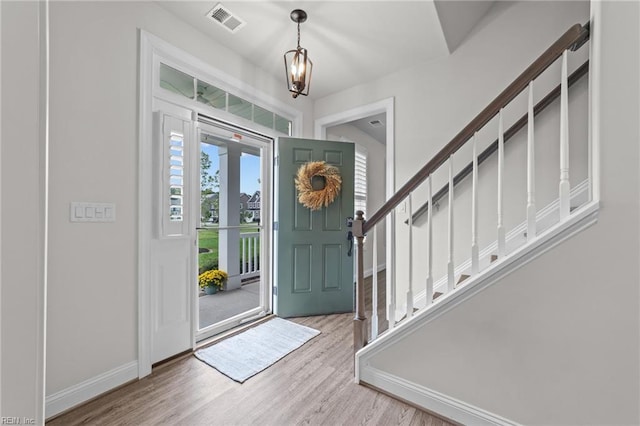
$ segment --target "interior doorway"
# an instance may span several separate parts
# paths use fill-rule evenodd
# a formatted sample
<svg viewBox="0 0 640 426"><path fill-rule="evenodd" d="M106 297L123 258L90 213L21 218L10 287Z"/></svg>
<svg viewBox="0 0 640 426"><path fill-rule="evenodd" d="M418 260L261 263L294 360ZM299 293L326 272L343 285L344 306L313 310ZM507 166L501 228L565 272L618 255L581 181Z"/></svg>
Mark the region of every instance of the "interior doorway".
<svg viewBox="0 0 640 426"><path fill-rule="evenodd" d="M358 139L367 142L359 144L365 149L367 161L367 215L371 215L387 200L395 193L395 164L394 97L382 100L320 118L315 121L314 134L317 139L341 139L358 143ZM364 269L365 277L384 270L387 318L393 318L396 311L390 307L395 306L395 246L391 242L395 241L395 214L391 213L380 227L378 235L377 250L378 266L371 263L372 240L365 242L365 262ZM369 180L383 178L384 182Z"/></svg>
<svg viewBox="0 0 640 426"><path fill-rule="evenodd" d="M355 210L363 210L365 219L380 208L386 200L385 188L386 162L386 112L373 115L329 127L326 131L328 140L354 143L356 163L355 170L356 175L355 204ZM377 249L377 259L383 260L376 266L377 272L385 269L385 252L384 223L378 228ZM365 259L364 268L365 277L373 274L374 265L372 263L373 238L366 238L364 244Z"/></svg>
<svg viewBox="0 0 640 426"><path fill-rule="evenodd" d="M228 124L211 120L201 121L198 125L200 195L198 201L199 218L197 222L198 268L197 298L197 323L196 341L202 340L265 315L271 312L270 279L270 231L264 228L270 217L270 161L273 142L270 138ZM214 286L204 286L212 279L224 277L224 282Z"/></svg>

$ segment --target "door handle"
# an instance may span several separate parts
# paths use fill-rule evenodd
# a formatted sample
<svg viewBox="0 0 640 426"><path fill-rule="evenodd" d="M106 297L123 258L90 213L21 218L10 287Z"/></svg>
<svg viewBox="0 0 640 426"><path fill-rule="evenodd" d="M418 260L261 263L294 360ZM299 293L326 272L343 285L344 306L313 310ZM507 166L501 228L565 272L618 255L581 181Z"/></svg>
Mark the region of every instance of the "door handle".
<svg viewBox="0 0 640 426"><path fill-rule="evenodd" d="M353 231L349 230L347 235L347 239L349 242L349 249L347 254L349 258L350 257L352 256L353 248L353 241L354 237L353 236ZM347 217L346 220L346 227L348 228L352 228L353 226L353 217Z"/></svg>

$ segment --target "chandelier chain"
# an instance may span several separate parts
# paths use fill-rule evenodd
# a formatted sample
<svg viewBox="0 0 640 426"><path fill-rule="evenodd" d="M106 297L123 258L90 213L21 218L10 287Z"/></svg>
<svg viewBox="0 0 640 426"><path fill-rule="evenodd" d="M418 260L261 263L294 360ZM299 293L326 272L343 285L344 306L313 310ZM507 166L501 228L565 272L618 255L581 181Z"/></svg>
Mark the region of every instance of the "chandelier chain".
<svg viewBox="0 0 640 426"><path fill-rule="evenodd" d="M300 22L298 22L297 25L297 49L300 49Z"/></svg>

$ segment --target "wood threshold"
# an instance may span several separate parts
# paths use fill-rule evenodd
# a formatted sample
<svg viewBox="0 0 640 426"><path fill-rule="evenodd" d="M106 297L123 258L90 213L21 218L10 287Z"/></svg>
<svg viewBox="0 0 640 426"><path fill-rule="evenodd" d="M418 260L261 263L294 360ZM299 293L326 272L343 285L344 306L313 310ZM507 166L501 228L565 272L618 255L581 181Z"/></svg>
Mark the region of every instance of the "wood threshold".
<svg viewBox="0 0 640 426"><path fill-rule="evenodd" d="M248 329L252 328L269 320L276 316L273 314L268 314L268 315L240 325L224 332L215 335L205 339L196 343L196 350L209 346L233 336L238 334Z"/></svg>

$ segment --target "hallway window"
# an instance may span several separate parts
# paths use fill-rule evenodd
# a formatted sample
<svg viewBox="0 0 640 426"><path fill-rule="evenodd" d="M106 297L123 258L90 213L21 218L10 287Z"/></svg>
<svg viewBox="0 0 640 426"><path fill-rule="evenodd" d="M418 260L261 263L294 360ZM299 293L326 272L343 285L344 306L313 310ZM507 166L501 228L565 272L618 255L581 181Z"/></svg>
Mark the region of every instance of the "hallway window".
<svg viewBox="0 0 640 426"><path fill-rule="evenodd" d="M355 146L355 164L354 197L354 211L363 210L366 219L367 215L367 152L365 148L357 144Z"/></svg>

